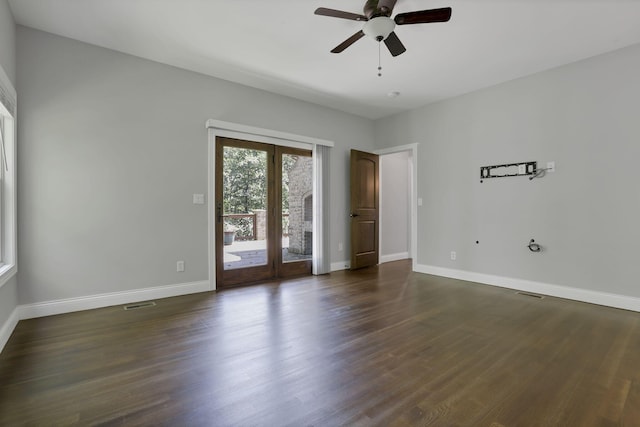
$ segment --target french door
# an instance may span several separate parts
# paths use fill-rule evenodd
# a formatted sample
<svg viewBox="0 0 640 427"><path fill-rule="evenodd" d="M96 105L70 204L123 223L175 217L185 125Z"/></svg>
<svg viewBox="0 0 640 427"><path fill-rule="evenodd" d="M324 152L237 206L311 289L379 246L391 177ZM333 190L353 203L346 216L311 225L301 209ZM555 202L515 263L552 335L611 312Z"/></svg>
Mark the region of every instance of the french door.
<svg viewBox="0 0 640 427"><path fill-rule="evenodd" d="M236 286L281 277L311 273L313 204L312 183L312 160L310 151L221 137L216 138L215 194L216 278L219 287Z"/></svg>

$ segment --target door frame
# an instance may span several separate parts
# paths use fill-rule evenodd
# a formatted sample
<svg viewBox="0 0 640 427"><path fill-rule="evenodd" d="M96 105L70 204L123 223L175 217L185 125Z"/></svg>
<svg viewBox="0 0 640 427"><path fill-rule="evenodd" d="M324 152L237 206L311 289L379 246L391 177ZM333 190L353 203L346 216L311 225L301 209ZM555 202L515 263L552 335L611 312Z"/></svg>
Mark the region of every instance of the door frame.
<svg viewBox="0 0 640 427"><path fill-rule="evenodd" d="M412 270L415 270L418 263L417 258L417 233L418 229L417 224L418 195L417 186L418 164L417 162L418 154L418 143L401 145L373 151L373 153L381 156L401 152L408 152L411 166L411 171L409 186L410 186L409 209L410 215L409 234L410 238L409 247L409 256L412 260ZM380 199L384 198L383 192L380 192ZM384 179L384 176L380 176L379 179ZM379 230L379 236L381 236L381 230Z"/></svg>
<svg viewBox="0 0 640 427"><path fill-rule="evenodd" d="M208 130L208 171L207 192L208 250L209 290L217 290L216 279L215 217L215 141L218 136L296 148L311 149L313 153L314 163L314 195L317 187L322 187L324 177L319 179L318 162L316 155L316 146L334 147L334 142L327 140L284 132L213 119L208 119L205 126ZM328 216L323 215L323 209L318 209L318 214L314 214L314 231L319 231L313 234L319 238L324 235L323 229L327 229ZM323 254L316 254L314 244L314 263L319 256L328 258L328 242L319 241ZM323 191L319 191L314 200L314 205L320 202Z"/></svg>

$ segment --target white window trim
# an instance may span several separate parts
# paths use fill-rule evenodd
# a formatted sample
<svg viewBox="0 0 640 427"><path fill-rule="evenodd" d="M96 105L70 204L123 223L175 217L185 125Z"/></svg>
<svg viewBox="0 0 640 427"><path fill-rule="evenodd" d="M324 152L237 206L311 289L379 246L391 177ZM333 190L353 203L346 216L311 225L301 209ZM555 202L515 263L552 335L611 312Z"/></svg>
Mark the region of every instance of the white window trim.
<svg viewBox="0 0 640 427"><path fill-rule="evenodd" d="M2 233L0 233L2 248L2 259L0 259L0 288L17 273L17 214L16 191L16 162L17 108L17 98L16 91L2 67L0 67L0 114L5 119L4 128L4 138L6 158L9 171L4 171L3 187L1 193L2 212L1 221ZM5 167L2 163L0 167Z"/></svg>

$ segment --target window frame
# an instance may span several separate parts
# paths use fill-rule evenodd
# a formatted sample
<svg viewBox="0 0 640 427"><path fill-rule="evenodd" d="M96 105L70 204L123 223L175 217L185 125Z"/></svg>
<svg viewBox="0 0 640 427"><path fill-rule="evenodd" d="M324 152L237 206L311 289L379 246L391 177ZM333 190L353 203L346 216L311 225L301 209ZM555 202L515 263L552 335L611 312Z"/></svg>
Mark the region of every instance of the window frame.
<svg viewBox="0 0 640 427"><path fill-rule="evenodd" d="M16 171L17 113L16 91L2 67L0 67L0 119L3 123L4 154L0 152L0 168L2 168L0 182L0 288L17 273L17 212ZM5 154L8 170L6 170L2 158Z"/></svg>

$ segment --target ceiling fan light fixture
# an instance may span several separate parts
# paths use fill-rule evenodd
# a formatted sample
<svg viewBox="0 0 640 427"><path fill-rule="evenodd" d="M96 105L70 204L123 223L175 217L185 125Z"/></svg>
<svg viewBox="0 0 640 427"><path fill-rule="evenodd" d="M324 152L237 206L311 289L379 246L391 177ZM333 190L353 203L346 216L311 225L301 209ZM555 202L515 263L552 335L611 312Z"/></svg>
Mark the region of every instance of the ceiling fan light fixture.
<svg viewBox="0 0 640 427"><path fill-rule="evenodd" d="M393 19L385 16L378 16L367 21L364 25L363 30L364 34L374 39L379 42L385 40L394 29L396 24Z"/></svg>

